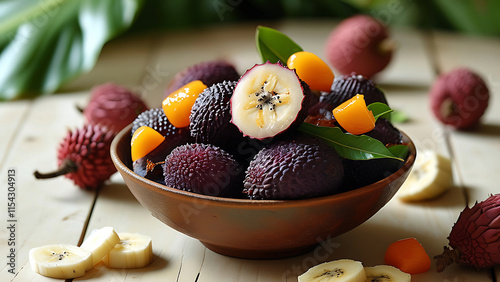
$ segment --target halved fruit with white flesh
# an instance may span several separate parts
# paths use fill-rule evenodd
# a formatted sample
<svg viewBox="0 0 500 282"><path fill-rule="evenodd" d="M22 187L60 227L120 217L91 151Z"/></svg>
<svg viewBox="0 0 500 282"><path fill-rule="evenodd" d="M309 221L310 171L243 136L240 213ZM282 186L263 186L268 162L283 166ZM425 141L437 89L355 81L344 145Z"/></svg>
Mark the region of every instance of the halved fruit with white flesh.
<svg viewBox="0 0 500 282"><path fill-rule="evenodd" d="M294 70L289 69L278 63L274 64L268 62L263 64L257 65L250 69L243 75L242 75L235 88L231 100L231 107L232 123L236 125L242 133L246 136L257 139L264 139L273 137L286 130L292 126L301 122L305 119L308 109L304 109L309 103L309 95L312 95L308 86L299 79Z"/></svg>
<svg viewBox="0 0 500 282"><path fill-rule="evenodd" d="M67 279L79 277L85 274L86 270L90 270L93 266L92 253L85 249L76 246L64 244L57 244L55 245L47 245L31 249L29 253L29 259L31 267L35 272L47 277L63 279Z"/></svg>
<svg viewBox="0 0 500 282"><path fill-rule="evenodd" d="M345 282L364 282L366 279L365 271L363 266L361 262L348 259L342 259L333 261L320 264L315 266L311 268L303 274L298 277L299 282Z"/></svg>
<svg viewBox="0 0 500 282"><path fill-rule="evenodd" d="M391 281L406 282L411 282L411 275L402 271L395 267L387 265L379 265L377 266L369 267L365 267L366 278L366 282L387 282Z"/></svg>
<svg viewBox="0 0 500 282"><path fill-rule="evenodd" d="M111 268L140 268L149 265L152 261L153 257L151 237L144 235L132 233L119 233L120 241L103 259L105 265Z"/></svg>
<svg viewBox="0 0 500 282"><path fill-rule="evenodd" d="M397 197L404 201L414 201L429 200L439 196L448 190L453 184L452 165L450 159L438 153L431 150L425 150L418 153L414 166L407 179L398 192Z"/></svg>
<svg viewBox="0 0 500 282"><path fill-rule="evenodd" d="M118 235L112 227L105 227L93 230L89 236L85 239L80 247L90 251L92 254L93 265L95 265L119 243L120 239Z"/></svg>

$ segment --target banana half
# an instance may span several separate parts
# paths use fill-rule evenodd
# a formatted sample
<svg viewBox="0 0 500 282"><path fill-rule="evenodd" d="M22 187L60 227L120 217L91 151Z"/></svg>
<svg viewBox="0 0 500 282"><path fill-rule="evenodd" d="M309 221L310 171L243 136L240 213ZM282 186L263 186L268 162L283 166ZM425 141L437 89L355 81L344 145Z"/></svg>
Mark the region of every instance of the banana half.
<svg viewBox="0 0 500 282"><path fill-rule="evenodd" d="M90 251L76 246L64 244L58 244L54 245L49 245L31 249L29 253L29 259L31 267L35 272L47 277L65 279L80 277L84 275L86 271L91 269L93 267L92 254Z"/></svg>
<svg viewBox="0 0 500 282"><path fill-rule="evenodd" d="M416 201L429 200L438 197L448 190L453 184L452 165L450 159L431 150L418 152L415 164L407 179L400 189L397 194L398 198L404 201Z"/></svg>
<svg viewBox="0 0 500 282"><path fill-rule="evenodd" d="M366 276L364 268L361 262L348 259L342 259L333 261L320 264L313 267L308 270L303 274L298 277L298 282L365 282Z"/></svg>
<svg viewBox="0 0 500 282"><path fill-rule="evenodd" d="M119 233L120 242L102 259L105 265L111 268L139 268L147 266L151 263L153 258L152 245L152 241L151 237L139 234L129 233Z"/></svg>

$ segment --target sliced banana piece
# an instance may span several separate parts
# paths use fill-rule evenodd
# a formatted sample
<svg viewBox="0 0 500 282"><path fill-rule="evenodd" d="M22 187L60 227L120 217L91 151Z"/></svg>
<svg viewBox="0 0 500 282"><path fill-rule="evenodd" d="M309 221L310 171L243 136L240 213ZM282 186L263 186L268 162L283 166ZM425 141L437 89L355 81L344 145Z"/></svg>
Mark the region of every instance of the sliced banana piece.
<svg viewBox="0 0 500 282"><path fill-rule="evenodd" d="M364 268L366 275L366 282L411 282L411 275L402 271L395 267L387 265L377 265L379 266L367 267Z"/></svg>
<svg viewBox="0 0 500 282"><path fill-rule="evenodd" d="M438 197L448 190L453 184L453 180L452 167L450 159L432 150L427 150L418 152L414 166L407 179L398 192L398 198L404 201L416 201L429 200Z"/></svg>
<svg viewBox="0 0 500 282"><path fill-rule="evenodd" d="M119 233L120 242L102 259L105 265L111 268L139 268L147 266L151 263L153 258L152 243L151 237L145 235L130 233Z"/></svg>
<svg viewBox="0 0 500 282"><path fill-rule="evenodd" d="M366 280L366 276L364 268L361 262L353 260L347 259L342 259L333 261L320 264L313 267L308 270L303 274L298 277L298 282L363 282Z"/></svg>
<svg viewBox="0 0 500 282"><path fill-rule="evenodd" d="M232 123L236 125L243 134L252 138L261 139L272 137L284 131L290 127L296 119L302 107L302 103L305 97L302 85L295 71L289 69L279 64L268 63L256 65L245 73L238 82L234 90L231 100L231 105Z"/></svg>
<svg viewBox="0 0 500 282"><path fill-rule="evenodd" d="M54 245L48 245L34 248L29 251L29 259L31 267L35 272L47 277L63 279L69 279L83 276L87 270L89 270L93 267L92 254L90 251L76 246L65 244L58 244Z"/></svg>
<svg viewBox="0 0 500 282"><path fill-rule="evenodd" d="M120 242L120 238L113 228L108 226L98 229L93 230L89 236L85 239L81 245L81 249L82 248L89 250L92 254L93 265L95 265L106 255Z"/></svg>

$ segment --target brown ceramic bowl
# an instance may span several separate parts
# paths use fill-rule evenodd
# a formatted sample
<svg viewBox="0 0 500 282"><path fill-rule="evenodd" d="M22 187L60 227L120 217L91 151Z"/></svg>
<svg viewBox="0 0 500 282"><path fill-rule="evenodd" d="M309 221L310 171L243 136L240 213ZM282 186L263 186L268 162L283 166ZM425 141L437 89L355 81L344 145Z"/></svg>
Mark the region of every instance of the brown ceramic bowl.
<svg viewBox="0 0 500 282"><path fill-rule="evenodd" d="M405 135L405 141L409 143L409 155L403 166L397 171L385 179L364 187L334 195L300 200L255 200L222 198L191 193L165 186L141 177L133 172L130 154L131 125L117 135L112 144L111 149L112 160L132 193L143 206L150 210L151 214L170 227L200 241L208 248L218 253L241 258L264 259L282 258L297 255L313 249L321 240L342 234L356 227L367 220L383 207L394 195L405 180L415 160L416 150L410 139Z"/></svg>

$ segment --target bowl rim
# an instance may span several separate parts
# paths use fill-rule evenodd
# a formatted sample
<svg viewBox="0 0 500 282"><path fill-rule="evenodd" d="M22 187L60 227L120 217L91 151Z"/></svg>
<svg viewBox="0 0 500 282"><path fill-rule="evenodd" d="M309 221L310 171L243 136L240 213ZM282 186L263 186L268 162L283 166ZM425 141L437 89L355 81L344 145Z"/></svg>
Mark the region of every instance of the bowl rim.
<svg viewBox="0 0 500 282"><path fill-rule="evenodd" d="M164 192L172 193L183 196L199 200L212 202L221 205L245 205L246 207L253 206L256 208L262 208L262 206L295 206L302 205L306 206L313 202L317 203L325 201L328 202L334 199L345 199L355 197L365 191L379 188L384 186L383 183L391 183L411 169L415 161L417 152L415 144L406 133L400 130L403 137L403 143L409 147L409 153L405 162L398 170L387 177L371 184L351 190L339 193L317 197L303 199L285 200L258 200L246 199L228 198L199 194L170 187L156 182L140 176L128 167L119 157L117 151L118 144L127 134L129 135L133 124L130 124L120 131L113 139L110 150L111 157L113 162L118 169L137 180L146 183L148 189L159 189Z"/></svg>

